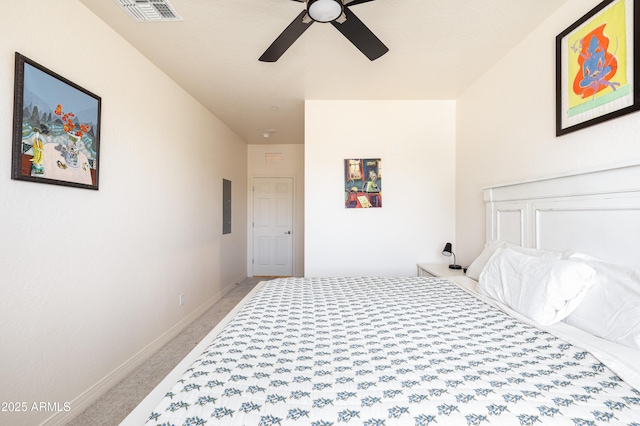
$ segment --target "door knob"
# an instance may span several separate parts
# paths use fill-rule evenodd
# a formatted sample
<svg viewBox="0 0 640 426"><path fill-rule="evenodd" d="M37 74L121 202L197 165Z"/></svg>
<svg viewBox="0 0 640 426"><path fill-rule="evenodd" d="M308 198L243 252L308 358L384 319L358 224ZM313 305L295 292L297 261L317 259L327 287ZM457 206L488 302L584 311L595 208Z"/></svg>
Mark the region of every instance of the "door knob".
<svg viewBox="0 0 640 426"><path fill-rule="evenodd" d="M286 234L291 234L291 231L287 231L287 232L284 233Z"/></svg>

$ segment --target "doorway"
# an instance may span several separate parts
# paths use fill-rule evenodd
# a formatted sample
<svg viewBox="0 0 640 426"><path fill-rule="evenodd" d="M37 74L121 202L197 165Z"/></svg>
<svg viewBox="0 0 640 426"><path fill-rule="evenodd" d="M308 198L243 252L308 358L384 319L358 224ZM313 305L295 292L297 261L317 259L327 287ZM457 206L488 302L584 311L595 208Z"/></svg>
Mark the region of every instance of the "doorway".
<svg viewBox="0 0 640 426"><path fill-rule="evenodd" d="M252 262L253 276L293 276L293 178L287 177L261 177L253 180L253 218L252 222L253 238Z"/></svg>

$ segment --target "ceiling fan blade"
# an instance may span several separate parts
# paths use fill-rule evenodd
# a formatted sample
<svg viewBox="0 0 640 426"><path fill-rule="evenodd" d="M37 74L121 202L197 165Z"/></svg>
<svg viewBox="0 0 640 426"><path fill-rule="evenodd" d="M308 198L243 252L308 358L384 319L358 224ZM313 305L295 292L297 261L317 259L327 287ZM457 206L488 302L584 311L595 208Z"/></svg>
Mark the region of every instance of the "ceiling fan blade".
<svg viewBox="0 0 640 426"><path fill-rule="evenodd" d="M358 17L345 6L344 11L346 19L342 24L332 20L331 24L335 27L350 41L366 56L372 61L387 53L389 49L385 46Z"/></svg>
<svg viewBox="0 0 640 426"><path fill-rule="evenodd" d="M354 0L348 1L350 0L345 0L344 3L345 6L352 6L372 1L374 0Z"/></svg>
<svg viewBox="0 0 640 426"><path fill-rule="evenodd" d="M282 55L304 32L314 21L310 19L304 19L307 14L306 10L303 10L276 39L263 54L259 59L259 61L268 62L276 62Z"/></svg>

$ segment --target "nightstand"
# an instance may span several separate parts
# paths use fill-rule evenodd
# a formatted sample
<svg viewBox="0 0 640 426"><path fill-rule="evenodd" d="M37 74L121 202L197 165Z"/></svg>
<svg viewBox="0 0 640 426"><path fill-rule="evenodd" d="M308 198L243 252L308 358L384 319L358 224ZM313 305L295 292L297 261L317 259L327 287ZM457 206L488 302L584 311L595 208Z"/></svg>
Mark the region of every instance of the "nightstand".
<svg viewBox="0 0 640 426"><path fill-rule="evenodd" d="M441 277L464 276L465 274L463 269L450 269L448 264L436 264L418 263L417 266L417 272L418 276L435 277Z"/></svg>

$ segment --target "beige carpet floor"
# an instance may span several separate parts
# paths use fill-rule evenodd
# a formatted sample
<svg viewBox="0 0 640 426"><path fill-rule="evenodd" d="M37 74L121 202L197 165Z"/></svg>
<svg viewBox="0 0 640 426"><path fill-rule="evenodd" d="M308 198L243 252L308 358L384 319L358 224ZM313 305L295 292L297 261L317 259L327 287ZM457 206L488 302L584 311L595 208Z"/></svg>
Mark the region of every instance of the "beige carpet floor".
<svg viewBox="0 0 640 426"><path fill-rule="evenodd" d="M170 371L227 315L263 278L247 278L237 285L217 303L161 349L84 411L72 419L67 426L117 426Z"/></svg>

